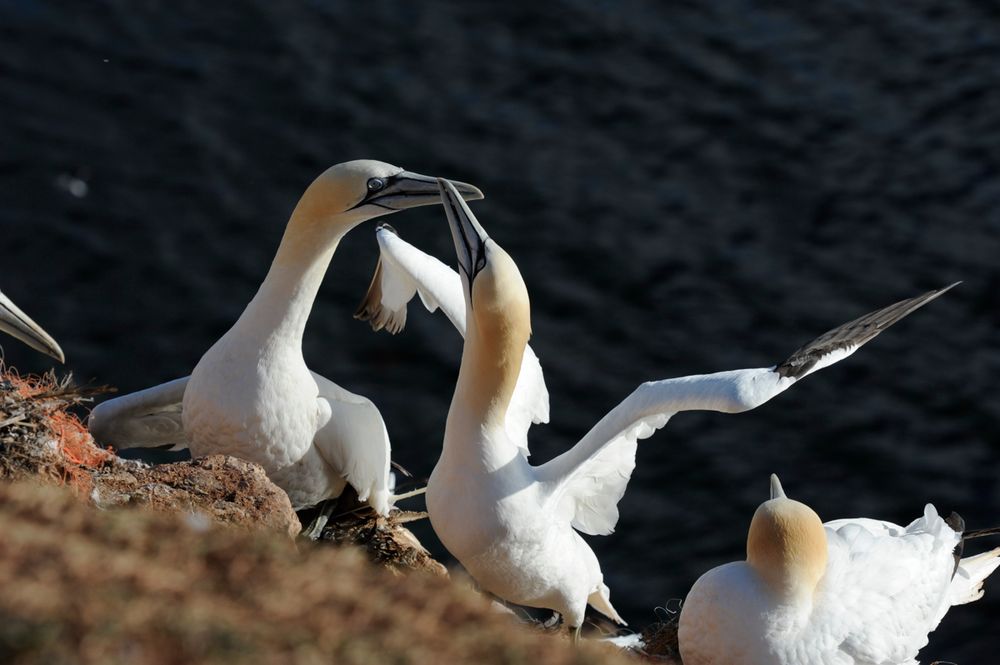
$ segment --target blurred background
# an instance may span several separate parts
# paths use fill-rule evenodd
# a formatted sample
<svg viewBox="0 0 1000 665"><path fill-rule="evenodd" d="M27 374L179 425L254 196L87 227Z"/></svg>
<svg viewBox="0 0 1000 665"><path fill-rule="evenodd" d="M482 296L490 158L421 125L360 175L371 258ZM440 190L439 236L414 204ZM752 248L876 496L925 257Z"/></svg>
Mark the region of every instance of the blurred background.
<svg viewBox="0 0 1000 665"><path fill-rule="evenodd" d="M643 380L774 364L822 331L874 309L960 279L965 283L879 337L851 359L819 373L758 410L742 415L683 413L641 447L615 535L593 539L615 605L635 627L654 621L654 609L682 596L705 569L743 556L747 525L777 471L790 495L811 504L824 519L867 515L906 524L928 503L963 514L970 529L1000 524L1000 309L1000 8L987 2L918 0L888 7L865 2L815 3L568 1L544 3L265 2L226 3L105 0L88 4L0 0L0 287L61 342L76 380L114 384L126 393L188 374L206 349L236 320L265 274L290 212L306 185L330 164L364 156L479 185L488 196L474 208L493 237L518 261L532 297L534 339L551 394L552 424L532 429L534 460L543 462L569 446ZM334 259L307 328L305 354L311 367L381 407L399 463L425 478L436 460L461 351L460 339L443 317L412 309L407 329L395 338L351 319L377 259L374 223L350 233ZM993 579L982 602L951 611L920 660L988 663L1000 614L1000 580ZM455 259L441 210L424 207L390 219L404 238L451 264ZM4 339L5 360L26 372L48 368L45 357ZM427 527L418 534L441 554Z"/></svg>

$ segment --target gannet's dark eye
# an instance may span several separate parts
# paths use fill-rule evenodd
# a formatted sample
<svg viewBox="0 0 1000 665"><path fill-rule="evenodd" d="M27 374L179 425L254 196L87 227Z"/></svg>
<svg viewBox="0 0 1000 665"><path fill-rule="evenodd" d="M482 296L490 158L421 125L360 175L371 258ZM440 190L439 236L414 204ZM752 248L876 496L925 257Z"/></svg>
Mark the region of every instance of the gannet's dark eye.
<svg viewBox="0 0 1000 665"><path fill-rule="evenodd" d="M381 178L372 178L368 180L367 185L369 192L377 192L383 189L386 185L386 181Z"/></svg>

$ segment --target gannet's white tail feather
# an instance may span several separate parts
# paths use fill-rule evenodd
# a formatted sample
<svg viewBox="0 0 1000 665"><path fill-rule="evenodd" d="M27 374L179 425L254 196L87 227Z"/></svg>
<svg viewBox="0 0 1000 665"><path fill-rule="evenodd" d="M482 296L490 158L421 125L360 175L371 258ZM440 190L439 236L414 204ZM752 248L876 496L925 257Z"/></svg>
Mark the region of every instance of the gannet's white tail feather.
<svg viewBox="0 0 1000 665"><path fill-rule="evenodd" d="M385 424L377 407L368 399L345 390L331 381L313 372L312 374L318 385L320 398L326 400L330 406L331 418L315 435L314 444L324 460L356 490L360 500L368 502L379 514L388 515L392 502L392 493L390 487L390 463L391 447Z"/></svg>
<svg viewBox="0 0 1000 665"><path fill-rule="evenodd" d="M984 595L983 585L986 578L994 572L1000 565L1000 547L974 556L962 558L956 570L949 589L950 606L964 604L978 600Z"/></svg>
<svg viewBox="0 0 1000 665"><path fill-rule="evenodd" d="M464 338L466 331L466 305L462 282L457 272L402 239L391 226L383 224L375 231L380 248L380 257L369 289L354 317L369 322L374 330L384 329L395 335L405 327L407 306L416 294L427 310L433 312L440 309ZM506 416L506 431L511 440L528 456L527 432L532 423L547 423L549 419L549 397L540 363L529 345L525 350L521 370Z"/></svg>
<svg viewBox="0 0 1000 665"><path fill-rule="evenodd" d="M169 382L102 402L93 409L88 419L87 425L92 435L99 444L111 445L119 449L163 447L169 445L173 451L188 448L188 441L184 433L181 415L183 396L189 377L184 377Z"/></svg>
<svg viewBox="0 0 1000 665"><path fill-rule="evenodd" d="M954 285L879 310L831 330L798 350L783 363L775 367L727 371L644 383L600 420L574 447L536 469L536 476L546 486L549 508L571 516L575 527L589 534L609 533L618 519L617 503L622 495L634 465L635 442L652 434L679 411L708 410L729 413L743 412L760 406L788 388L801 378L846 357L883 330L954 286Z"/></svg>
<svg viewBox="0 0 1000 665"><path fill-rule="evenodd" d="M602 583L597 591L593 592L588 598L588 604L601 613L617 623L623 625L627 624L612 606L610 602L610 591L606 584Z"/></svg>

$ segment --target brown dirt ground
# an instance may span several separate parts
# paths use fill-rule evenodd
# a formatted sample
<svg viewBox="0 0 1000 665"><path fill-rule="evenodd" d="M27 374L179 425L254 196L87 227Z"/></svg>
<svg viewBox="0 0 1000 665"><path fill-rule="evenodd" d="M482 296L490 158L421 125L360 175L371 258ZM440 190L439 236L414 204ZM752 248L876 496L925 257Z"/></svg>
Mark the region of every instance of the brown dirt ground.
<svg viewBox="0 0 1000 665"><path fill-rule="evenodd" d="M513 627L509 619L490 610L485 598L436 576L416 574L400 577L371 564L355 549L302 545L276 534L226 528L202 519L138 510L95 511L63 489L21 483L0 485L0 629L0 662L16 665L39 663L166 665L197 663L383 664L458 663L626 663L630 660L601 645L586 644L576 649L564 638Z"/></svg>
<svg viewBox="0 0 1000 665"><path fill-rule="evenodd" d="M98 447L70 408L88 400L88 393L50 375L24 378L0 364L0 534L0 663L15 665L34 663L161 665L236 663L344 664L500 663L628 663L637 661L607 645L587 643L575 648L566 637L530 629L494 610L483 596L448 580L441 567L402 525L412 513L377 518L346 496L319 544L291 540L301 526L287 499L255 465L221 455L158 467L123 460Z"/></svg>

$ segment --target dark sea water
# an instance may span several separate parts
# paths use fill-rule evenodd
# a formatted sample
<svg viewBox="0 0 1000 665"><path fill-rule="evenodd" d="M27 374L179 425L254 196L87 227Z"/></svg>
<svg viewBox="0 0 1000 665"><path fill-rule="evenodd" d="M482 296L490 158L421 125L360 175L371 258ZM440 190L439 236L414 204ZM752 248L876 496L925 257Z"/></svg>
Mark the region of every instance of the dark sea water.
<svg viewBox="0 0 1000 665"><path fill-rule="evenodd" d="M824 519L864 515L907 523L929 502L962 513L971 529L1000 522L1000 4L967 1L781 3L593 1L534 3L268 2L221 3L106 0L88 3L0 0L0 287L61 341L76 377L135 390L189 373L205 349L235 321L263 278L290 211L307 183L330 164L364 156L475 183L488 194L475 210L492 235L517 259L533 299L533 346L542 360L552 400L552 424L531 430L536 460L544 461L568 446L643 380L775 363L820 332L872 309L957 280L965 283L878 338L855 356L806 380L759 410L740 415L684 413L641 447L616 534L592 539L619 610L636 627L654 620L653 608L684 595L698 575L714 565L742 557L747 525L776 471L790 494L812 505ZM401 336L377 335L351 317L376 260L373 223L346 238L325 281L307 331L305 354L312 368L377 402L387 422L398 462L426 477L436 460L462 345L444 318L415 310ZM982 602L952 610L921 657L970 665L993 663L1000 640L1000 579L993 579ZM451 263L453 255L441 210L419 209L390 220L405 238ZM27 371L48 366L38 355L4 341L8 361Z"/></svg>

